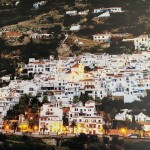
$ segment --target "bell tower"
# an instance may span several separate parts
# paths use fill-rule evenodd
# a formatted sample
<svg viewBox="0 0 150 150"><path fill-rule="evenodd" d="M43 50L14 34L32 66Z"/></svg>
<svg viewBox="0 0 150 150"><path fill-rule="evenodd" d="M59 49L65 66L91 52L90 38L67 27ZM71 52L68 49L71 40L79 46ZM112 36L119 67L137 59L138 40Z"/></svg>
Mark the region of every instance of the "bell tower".
<svg viewBox="0 0 150 150"><path fill-rule="evenodd" d="M84 65L83 64L79 64L79 69L78 67L79 71L78 70L79 75L83 75L84 73Z"/></svg>

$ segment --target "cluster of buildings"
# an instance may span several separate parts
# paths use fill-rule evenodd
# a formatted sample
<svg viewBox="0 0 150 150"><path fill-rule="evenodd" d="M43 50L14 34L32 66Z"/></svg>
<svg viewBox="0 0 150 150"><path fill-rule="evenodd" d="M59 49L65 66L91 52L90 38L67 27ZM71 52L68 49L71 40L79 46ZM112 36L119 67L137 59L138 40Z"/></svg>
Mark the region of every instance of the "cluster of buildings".
<svg viewBox="0 0 150 150"><path fill-rule="evenodd" d="M95 14L99 14L99 16L93 18L103 18L110 17L110 14L113 13L123 13L124 11L123 12L121 7L111 7L109 8L104 8L94 9L93 12ZM66 11L66 15L74 16L79 15L87 15L91 12L88 10L79 11L75 10L68 10L70 11ZM70 31L79 31L81 27L82 26L78 24L74 24L76 25L72 25L70 28Z"/></svg>
<svg viewBox="0 0 150 150"><path fill-rule="evenodd" d="M101 33L95 34L91 37L93 37L93 41L99 42L101 45L101 46L104 45L106 45L102 47L105 48L107 48L111 46L112 45L110 45L112 41L116 41L116 42L120 40L121 41L123 39L128 39L132 37L133 36L129 33L115 33L117 34L113 33L109 33L105 32L107 33Z"/></svg>
<svg viewBox="0 0 150 150"><path fill-rule="evenodd" d="M150 51L138 51L131 54L111 55L103 53L101 54L95 54L85 53L81 55L72 57L68 57L56 60L52 56L48 59L37 60L33 58L29 58L29 63L25 65L22 69L26 69L27 72L21 74L35 77L31 80L19 80L15 78L15 80L11 80L7 87L0 88L0 121L2 125L2 118L6 115L6 112L19 102L20 96L27 94L34 95L32 96L40 95L39 99L41 102L45 95L50 103L44 104L41 109L40 114L39 127L39 131L43 132L43 127L46 132L55 131L60 132L64 130L62 119L63 115L63 108L70 108L67 112L68 119L69 124L75 122L78 128L74 128L74 131L77 133L82 131L86 133L101 133L102 129L102 125L104 124L102 116L98 114L95 109L95 101L89 101L84 105L80 102L76 104L73 103L74 98L78 97L82 94L86 93L94 99L98 97L102 99L105 97L110 97L115 100L121 100L125 103L130 103L134 101L139 101L141 97L147 96L146 90L150 89ZM63 130L58 131L57 128L59 125ZM90 71L86 70L85 67L90 69ZM71 129L65 129L66 130L70 130L72 133Z"/></svg>
<svg viewBox="0 0 150 150"><path fill-rule="evenodd" d="M146 113L140 112L133 112L132 110L124 109L123 110L119 110L121 111L117 114L116 113L115 120L122 121L128 120L132 122L133 122L133 119L137 122L141 124L142 125L143 125L144 132L145 131L150 131L150 117L146 115L144 114Z"/></svg>
<svg viewBox="0 0 150 150"><path fill-rule="evenodd" d="M44 104L41 108L39 123L39 132L42 133L44 129L45 134L46 133L58 133L56 134L65 133L73 133L77 134L81 133L92 134L102 134L103 132L103 126L104 122L102 116L98 114L97 113L95 107L95 102L90 100L86 102L84 106L82 102L78 102L77 104L72 104L71 103L70 108L62 108L60 105L60 103L48 104ZM67 118L68 121L68 125L64 125L63 114L65 114Z"/></svg>
<svg viewBox="0 0 150 150"><path fill-rule="evenodd" d="M12 0L12 1L5 2L1 2L0 6L2 9L5 8L3 9L8 8L14 8L18 6L20 2L21 1L16 0Z"/></svg>
<svg viewBox="0 0 150 150"><path fill-rule="evenodd" d="M34 3L33 6L34 9L38 9L43 6L47 4L47 1L41 1Z"/></svg>
<svg viewBox="0 0 150 150"><path fill-rule="evenodd" d="M110 7L108 8L101 8L95 9L94 8L93 13L98 14L100 14L99 17L101 16L102 17L110 17L110 13L123 13L124 12L121 7ZM89 12L89 10L85 10L77 12L79 11L76 10L72 10L70 11L66 11L66 14L71 16L80 15L87 15ZM109 14L109 16L105 15L108 14Z"/></svg>
<svg viewBox="0 0 150 150"><path fill-rule="evenodd" d="M77 57L69 57L59 60L54 60L51 57L50 60L40 60L30 59L28 63L25 68L28 69L28 74L35 74L34 79L40 78L46 76L50 79L46 82L51 82L52 85L51 90L61 90L58 92L64 92L64 95L68 95L71 101L74 96L78 96L82 93L88 92L87 93L94 98L97 97L103 98L110 95L114 98L118 97L124 100L125 103L129 102L133 102L135 100L140 100L140 96L145 96L146 92L145 91L150 88L149 81L149 61L150 53L146 51L139 51L132 54L113 55L105 54L94 54L86 53ZM88 66L93 70L89 72L84 71L84 66ZM38 75L37 73L43 73ZM60 99L63 100L62 96Z"/></svg>
<svg viewBox="0 0 150 150"><path fill-rule="evenodd" d="M126 42L132 42L134 44L135 50L141 50L143 51L150 50L150 39L149 35L142 35L135 37L134 38L131 34L127 33L119 33L115 34L111 33L101 33L93 35L93 41L95 41L103 43L111 43L112 39L121 39L121 41ZM110 44L109 45L110 47Z"/></svg>

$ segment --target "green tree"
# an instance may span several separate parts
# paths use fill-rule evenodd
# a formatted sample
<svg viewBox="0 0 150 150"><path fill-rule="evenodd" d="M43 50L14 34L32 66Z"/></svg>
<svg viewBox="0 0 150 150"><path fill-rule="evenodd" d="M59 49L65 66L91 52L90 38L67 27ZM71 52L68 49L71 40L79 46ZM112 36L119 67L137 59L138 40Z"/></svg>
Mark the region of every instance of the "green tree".
<svg viewBox="0 0 150 150"><path fill-rule="evenodd" d="M96 97L95 100L96 109L97 111L101 108L99 107L101 104L101 99L98 97Z"/></svg>
<svg viewBox="0 0 150 150"><path fill-rule="evenodd" d="M79 101L79 97L78 96L74 96L73 101L73 103L77 103Z"/></svg>
<svg viewBox="0 0 150 150"><path fill-rule="evenodd" d="M93 70L88 66L85 66L84 68L84 72L85 71L89 72Z"/></svg>
<svg viewBox="0 0 150 150"><path fill-rule="evenodd" d="M99 142L99 137L96 135L90 135L89 138L90 143Z"/></svg>
<svg viewBox="0 0 150 150"><path fill-rule="evenodd" d="M79 98L79 102L80 101L84 104L87 102L85 101L92 100L93 100L93 97L89 96L87 92L86 91L84 95L82 92Z"/></svg>
<svg viewBox="0 0 150 150"><path fill-rule="evenodd" d="M49 97L45 96L43 98L42 104L47 103L49 103L48 98Z"/></svg>
<svg viewBox="0 0 150 150"><path fill-rule="evenodd" d="M26 98L23 96L21 96L19 100L19 108L25 110L26 102Z"/></svg>
<svg viewBox="0 0 150 150"><path fill-rule="evenodd" d="M0 134L0 141L4 142L4 140L5 142L7 138L5 134L1 133Z"/></svg>
<svg viewBox="0 0 150 150"><path fill-rule="evenodd" d="M84 133L80 133L80 135L78 137L78 141L83 143L87 143L88 141L88 136Z"/></svg>
<svg viewBox="0 0 150 150"><path fill-rule="evenodd" d="M104 149L104 145L102 143L96 142L97 143L93 143L89 144L88 148L86 149L89 150L107 150L105 149Z"/></svg>
<svg viewBox="0 0 150 150"><path fill-rule="evenodd" d="M78 23L80 20L80 16L71 16L67 14L67 15L64 16L64 20L63 25L67 27L68 26L73 25L71 24Z"/></svg>
<svg viewBox="0 0 150 150"><path fill-rule="evenodd" d="M33 6L31 5L39 0L20 0L20 2L19 6L21 7L25 7L25 8L29 6Z"/></svg>
<svg viewBox="0 0 150 150"><path fill-rule="evenodd" d="M104 134L108 134L109 132L109 128L107 124L104 124L103 126Z"/></svg>
<svg viewBox="0 0 150 150"><path fill-rule="evenodd" d="M34 119L30 119L28 122L29 124L29 126L32 130L35 125L38 126L38 121Z"/></svg>
<svg viewBox="0 0 150 150"><path fill-rule="evenodd" d="M117 111L114 107L110 113L110 116L113 120L114 119L117 113Z"/></svg>

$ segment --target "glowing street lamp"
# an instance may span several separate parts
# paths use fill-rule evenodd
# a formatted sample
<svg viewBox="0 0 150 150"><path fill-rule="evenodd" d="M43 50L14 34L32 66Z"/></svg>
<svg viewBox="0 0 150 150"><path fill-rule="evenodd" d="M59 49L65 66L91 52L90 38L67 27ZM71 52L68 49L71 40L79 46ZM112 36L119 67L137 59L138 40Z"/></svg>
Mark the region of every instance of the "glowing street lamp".
<svg viewBox="0 0 150 150"><path fill-rule="evenodd" d="M126 128L121 128L120 130L124 138L125 134L126 136L127 130Z"/></svg>
<svg viewBox="0 0 150 150"><path fill-rule="evenodd" d="M9 125L6 125L5 128L6 132L10 131L9 130Z"/></svg>
<svg viewBox="0 0 150 150"><path fill-rule="evenodd" d="M8 130L9 130L9 125L6 125L5 129Z"/></svg>
<svg viewBox="0 0 150 150"><path fill-rule="evenodd" d="M33 127L34 131L37 131L38 130L38 126L36 125Z"/></svg>

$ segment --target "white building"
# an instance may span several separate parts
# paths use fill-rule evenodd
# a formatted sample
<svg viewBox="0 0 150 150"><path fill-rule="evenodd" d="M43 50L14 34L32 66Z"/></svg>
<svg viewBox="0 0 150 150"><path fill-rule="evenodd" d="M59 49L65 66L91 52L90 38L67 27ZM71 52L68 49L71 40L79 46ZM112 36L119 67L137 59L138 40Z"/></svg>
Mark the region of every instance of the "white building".
<svg viewBox="0 0 150 150"><path fill-rule="evenodd" d="M98 16L98 18L101 18L110 17L110 13L111 12L107 11L103 13Z"/></svg>
<svg viewBox="0 0 150 150"><path fill-rule="evenodd" d="M89 12L89 10L86 10L78 12L78 15L87 15Z"/></svg>
<svg viewBox="0 0 150 150"><path fill-rule="evenodd" d="M102 13L108 10L104 9L105 8L97 8L99 9L95 9L94 8L93 13Z"/></svg>
<svg viewBox="0 0 150 150"><path fill-rule="evenodd" d="M77 104L72 104L71 108L70 106L69 117L69 125L72 126L73 121L76 125L77 126L73 129L71 129L75 131L72 131L78 134L80 133L93 134L102 134L103 125L104 123L102 117L103 116L98 115L95 108L95 102L90 100L85 103L85 106L83 106L82 102L78 102Z"/></svg>
<svg viewBox="0 0 150 150"><path fill-rule="evenodd" d="M132 115L130 114L131 110L125 109L121 110L120 111L117 115L116 113L115 120L119 120L124 121L127 119L130 119L128 120L132 121Z"/></svg>
<svg viewBox="0 0 150 150"><path fill-rule="evenodd" d="M121 10L123 9L120 7L111 7L109 8L104 8L110 11L110 13L120 13L125 12Z"/></svg>
<svg viewBox="0 0 150 150"><path fill-rule="evenodd" d="M150 48L150 39L148 35L141 35L139 36L135 38L134 37L134 42L135 50L149 50Z"/></svg>
<svg viewBox="0 0 150 150"><path fill-rule="evenodd" d="M78 10L74 10L70 11L66 11L66 15L68 15L73 16L78 14L77 11Z"/></svg>
<svg viewBox="0 0 150 150"><path fill-rule="evenodd" d="M111 34L109 33L105 33L107 34L97 34L93 35L93 41L104 42L102 43L109 42L110 42L111 38Z"/></svg>
<svg viewBox="0 0 150 150"><path fill-rule="evenodd" d="M81 29L81 25L73 25L70 27L70 31L79 31Z"/></svg>
<svg viewBox="0 0 150 150"><path fill-rule="evenodd" d="M49 103L45 104L44 103L42 107L41 108L40 114L39 125L39 132L42 133L51 133L58 134L62 133L63 123L63 119L62 121L63 115L63 111L61 107L58 103L53 104L53 105Z"/></svg>
<svg viewBox="0 0 150 150"><path fill-rule="evenodd" d="M120 7L110 7L108 8L104 8L94 9L94 11L92 12L97 13L103 13L107 11L109 11L111 13L120 13L125 12L121 10L123 9Z"/></svg>

